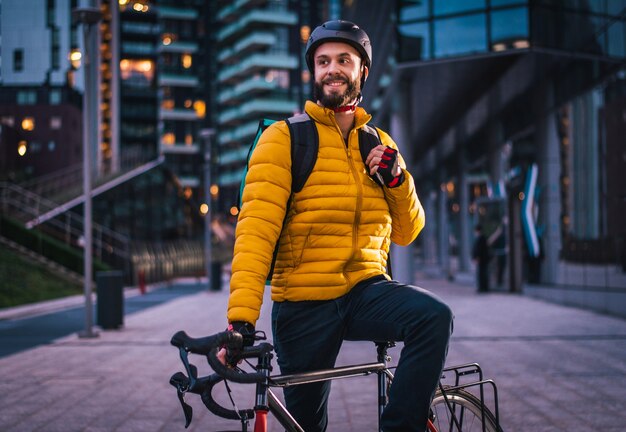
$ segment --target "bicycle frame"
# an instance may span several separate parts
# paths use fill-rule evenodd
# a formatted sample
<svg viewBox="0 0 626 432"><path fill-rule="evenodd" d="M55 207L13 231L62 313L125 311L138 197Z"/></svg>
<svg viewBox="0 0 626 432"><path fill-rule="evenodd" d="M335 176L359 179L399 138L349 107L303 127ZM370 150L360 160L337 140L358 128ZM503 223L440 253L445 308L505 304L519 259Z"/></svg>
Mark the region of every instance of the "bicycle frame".
<svg viewBox="0 0 626 432"><path fill-rule="evenodd" d="M256 372L246 373L225 367L217 358L217 348L242 335L225 332L209 337L196 339L188 337L184 332L178 332L172 339L172 344L178 347L187 375L180 372L173 375L169 382L176 388L185 415L187 427L191 421L193 408L184 402L184 394L188 392L199 394L206 407L217 416L240 421L243 432L247 432L249 420L255 419L254 432L267 432L267 415L270 411L282 426L289 432L305 432L270 388L277 387L283 388L292 386L352 377L369 375L374 373L378 374L378 413L379 431L382 412L387 403L389 386L394 377L387 364L391 360L386 351L396 345L392 342L376 342L377 350L377 362L347 366L287 375L270 375L272 368L273 348L270 344L264 343L247 348L237 354L237 359L257 358ZM482 431L486 432L485 419L489 417L496 430L500 432L496 385L492 380L483 380L483 375L479 365L475 363L445 368L444 372L454 372L454 384L451 386L439 384L438 399L444 401L449 417L450 430L462 431L463 408L458 419L454 401L450 399L460 390L476 386L480 388L480 400L474 396L474 405L482 420ZM225 408L214 400L211 393L214 386L224 380L242 383L254 383L256 388L255 408L235 411ZM204 377L197 377L197 368L188 362L188 352L205 355L216 374ZM484 388L487 384L492 387L495 401L495 417L484 404ZM438 417L433 412L428 421L427 428L428 432L438 432L432 421ZM461 377L478 374L479 380L461 384Z"/></svg>
<svg viewBox="0 0 626 432"><path fill-rule="evenodd" d="M279 400L269 387L285 387L359 376L366 376L374 373L378 373L378 408L379 430L380 432L380 418L387 401L388 385L388 379L393 379L393 375L387 365L389 358L387 354L387 349L395 344L388 343L377 343L378 363L362 364L288 375L270 376L267 383L257 383L257 407L264 406L275 416L278 422L290 432L305 432ZM257 428L255 423L255 432L259 432Z"/></svg>

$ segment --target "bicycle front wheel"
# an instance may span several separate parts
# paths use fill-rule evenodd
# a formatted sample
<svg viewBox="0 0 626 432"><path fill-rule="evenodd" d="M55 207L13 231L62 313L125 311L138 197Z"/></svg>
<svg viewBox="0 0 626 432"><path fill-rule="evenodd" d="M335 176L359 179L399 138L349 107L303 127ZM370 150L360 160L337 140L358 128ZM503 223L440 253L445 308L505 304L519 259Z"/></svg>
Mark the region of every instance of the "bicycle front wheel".
<svg viewBox="0 0 626 432"><path fill-rule="evenodd" d="M464 390L460 389L448 390L444 388L448 403L440 389L437 391L431 405L430 419L435 428L436 432L502 432L502 429L496 425L495 417L491 411L486 407L481 407L481 402L476 396ZM460 431L454 421L455 417L461 428Z"/></svg>

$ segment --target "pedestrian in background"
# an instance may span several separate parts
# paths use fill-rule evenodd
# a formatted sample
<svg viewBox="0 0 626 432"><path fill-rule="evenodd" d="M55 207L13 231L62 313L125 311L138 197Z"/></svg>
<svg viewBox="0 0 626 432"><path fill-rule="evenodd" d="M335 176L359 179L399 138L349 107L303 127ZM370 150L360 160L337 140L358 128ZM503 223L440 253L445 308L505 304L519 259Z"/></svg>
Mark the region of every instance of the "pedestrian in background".
<svg viewBox="0 0 626 432"><path fill-rule="evenodd" d="M478 224L475 227L475 236L476 236L473 247L472 256L473 260L477 267L477 286L478 292L489 292L489 277L488 270L490 258L490 252L487 238L483 231L482 225Z"/></svg>

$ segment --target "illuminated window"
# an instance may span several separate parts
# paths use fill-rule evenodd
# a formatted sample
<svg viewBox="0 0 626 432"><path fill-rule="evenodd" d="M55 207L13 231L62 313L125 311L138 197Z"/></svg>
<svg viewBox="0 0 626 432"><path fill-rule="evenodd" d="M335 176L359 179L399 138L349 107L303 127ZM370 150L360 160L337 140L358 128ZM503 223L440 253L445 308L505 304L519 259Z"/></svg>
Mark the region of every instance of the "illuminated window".
<svg viewBox="0 0 626 432"><path fill-rule="evenodd" d="M176 41L177 37L177 35L172 33L164 33L162 36L162 44L167 46Z"/></svg>
<svg viewBox="0 0 626 432"><path fill-rule="evenodd" d="M35 121L33 117L26 117L22 120L21 125L22 129L26 131L33 131L35 128Z"/></svg>
<svg viewBox="0 0 626 432"><path fill-rule="evenodd" d="M163 138L162 140L164 144L169 145L174 145L175 143L175 134L170 132L163 134Z"/></svg>
<svg viewBox="0 0 626 432"><path fill-rule="evenodd" d="M14 126L14 118L11 116L5 116L0 119L0 123L4 125L6 125L12 127Z"/></svg>
<svg viewBox="0 0 626 432"><path fill-rule="evenodd" d="M239 211L237 207L236 206L232 206L230 209L230 213L233 217L234 216L238 215Z"/></svg>
<svg viewBox="0 0 626 432"><path fill-rule="evenodd" d="M176 102L172 99L167 99L163 100L161 105L163 109L165 109L169 110L174 109L175 103Z"/></svg>
<svg viewBox="0 0 626 432"><path fill-rule="evenodd" d="M193 193L191 188L190 187L186 187L184 190L184 196L186 199L190 199L191 198Z"/></svg>
<svg viewBox="0 0 626 432"><path fill-rule="evenodd" d="M128 59L124 59L120 61L121 77L125 84L137 87L146 87L150 86L154 78L154 69L152 60Z"/></svg>
<svg viewBox="0 0 626 432"><path fill-rule="evenodd" d="M209 209L208 205L205 203L204 203L200 205L200 212L202 215L206 215L208 213Z"/></svg>
<svg viewBox="0 0 626 432"><path fill-rule="evenodd" d="M308 41L310 34L310 27L306 25L300 28L300 34L301 42L305 43Z"/></svg>
<svg viewBox="0 0 626 432"><path fill-rule="evenodd" d="M192 106L192 101L191 99L187 99L186 101L185 99L184 106L186 108L191 108Z"/></svg>
<svg viewBox="0 0 626 432"><path fill-rule="evenodd" d="M188 145L192 145L193 143L193 136L190 134L186 134L185 137L185 144Z"/></svg>
<svg viewBox="0 0 626 432"><path fill-rule="evenodd" d="M183 54L181 58L182 64L182 65L185 69L189 69L192 65L192 56L189 54Z"/></svg>
<svg viewBox="0 0 626 432"><path fill-rule="evenodd" d="M198 117L203 118L205 117L206 111L206 106L204 101L200 100L196 100L193 105L194 109L195 110Z"/></svg>
<svg viewBox="0 0 626 432"><path fill-rule="evenodd" d="M18 147L17 149L19 156L23 156L26 154L27 150L27 145L26 141L23 140L18 143Z"/></svg>
<svg viewBox="0 0 626 432"><path fill-rule="evenodd" d="M77 69L81 66L82 54L79 50L76 49L71 51L69 55L69 59L73 68Z"/></svg>

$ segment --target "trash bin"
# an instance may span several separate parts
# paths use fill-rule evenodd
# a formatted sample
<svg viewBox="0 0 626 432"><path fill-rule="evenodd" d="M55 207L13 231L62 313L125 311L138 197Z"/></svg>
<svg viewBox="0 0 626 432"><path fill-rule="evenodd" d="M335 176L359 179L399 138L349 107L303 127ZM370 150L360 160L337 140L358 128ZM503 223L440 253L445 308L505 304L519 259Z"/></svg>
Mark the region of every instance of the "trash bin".
<svg viewBox="0 0 626 432"><path fill-rule="evenodd" d="M211 291L220 291L222 288L222 263L213 261L211 264L211 274L210 287L209 287Z"/></svg>
<svg viewBox="0 0 626 432"><path fill-rule="evenodd" d="M97 305L97 325L104 329L115 329L120 328L123 324L124 307L123 286L123 271L102 271L96 273Z"/></svg>

